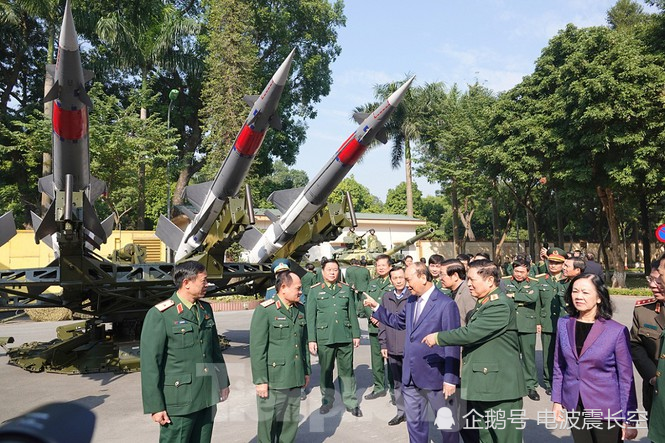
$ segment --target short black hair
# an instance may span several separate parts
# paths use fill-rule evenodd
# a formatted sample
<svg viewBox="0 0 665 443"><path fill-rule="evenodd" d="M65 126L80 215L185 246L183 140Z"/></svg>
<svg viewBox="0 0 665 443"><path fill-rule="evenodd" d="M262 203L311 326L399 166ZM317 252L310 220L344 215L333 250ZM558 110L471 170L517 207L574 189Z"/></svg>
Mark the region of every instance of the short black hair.
<svg viewBox="0 0 665 443"><path fill-rule="evenodd" d="M587 252L586 255L586 260L590 261L594 261L595 259L595 255L591 252Z"/></svg>
<svg viewBox="0 0 665 443"><path fill-rule="evenodd" d="M459 278L462 280L466 280L466 269L463 264L461 260L455 259L447 259L441 265L445 267L447 275L452 277L453 274L457 273Z"/></svg>
<svg viewBox="0 0 665 443"><path fill-rule="evenodd" d="M406 255L403 260L404 261L409 258L413 261L413 257L410 255Z"/></svg>
<svg viewBox="0 0 665 443"><path fill-rule="evenodd" d="M378 254L380 255L376 256L374 260L375 264L380 260L388 260L388 264L390 265L392 264L390 255L385 254Z"/></svg>
<svg viewBox="0 0 665 443"><path fill-rule="evenodd" d="M291 271L287 271L285 272L277 273L275 281L275 288L278 293L283 285L287 287L291 286L293 282L293 275L298 275Z"/></svg>
<svg viewBox="0 0 665 443"><path fill-rule="evenodd" d="M489 260L485 259L480 259L469 263L469 270L476 269L478 274L483 278L492 276L494 281L495 286L499 287L500 279L499 268L495 263Z"/></svg>
<svg viewBox="0 0 665 443"><path fill-rule="evenodd" d="M651 263L651 267L652 269L656 269L659 268L662 261L665 260L665 253L659 257L659 258L652 261Z"/></svg>
<svg viewBox="0 0 665 443"><path fill-rule="evenodd" d="M528 271L530 264L523 256L518 258L517 258L512 262L513 269L521 266L526 267Z"/></svg>
<svg viewBox="0 0 665 443"><path fill-rule="evenodd" d="M432 282L432 276L427 265L425 263L421 262L415 262L409 267L414 267L416 272L416 276L420 276L425 275L428 282Z"/></svg>
<svg viewBox="0 0 665 443"><path fill-rule="evenodd" d="M582 272L583 274L586 268L586 262L583 258L577 257L570 257L572 258L567 258L567 260L571 260L573 263L573 268L575 269L579 269L581 274Z"/></svg>
<svg viewBox="0 0 665 443"><path fill-rule="evenodd" d="M583 278L591 281L595 287L600 299L596 315L596 318L612 319L613 308L608 289L604 282L596 274L580 274L572 279L568 287L564 296L566 306L565 308L570 317L578 317L580 313L575 307L572 298L572 292L575 282Z"/></svg>
<svg viewBox="0 0 665 443"><path fill-rule="evenodd" d="M192 280L196 279L197 275L201 273L206 272L205 266L199 262L193 261L186 261L175 265L173 272L173 279L175 286L179 289L182 287L184 280Z"/></svg>
<svg viewBox="0 0 665 443"><path fill-rule="evenodd" d="M339 270L339 262L335 259L328 259L324 262L322 262L322 264L321 269L324 270L327 264L332 263L336 264Z"/></svg>
<svg viewBox="0 0 665 443"><path fill-rule="evenodd" d="M444 257L442 255L438 254L434 254L429 257L428 264L437 264L441 265L444 261Z"/></svg>
<svg viewBox="0 0 665 443"><path fill-rule="evenodd" d="M389 272L389 276L391 276L393 272L400 271L405 271L405 268L403 264L399 263L398 263L391 268Z"/></svg>
<svg viewBox="0 0 665 443"><path fill-rule="evenodd" d="M468 254L464 253L462 253L457 255L456 259L463 262L469 262L472 256Z"/></svg>
<svg viewBox="0 0 665 443"><path fill-rule="evenodd" d="M487 260L490 260L490 255L488 253L484 252L479 252L474 255L474 257L482 257Z"/></svg>

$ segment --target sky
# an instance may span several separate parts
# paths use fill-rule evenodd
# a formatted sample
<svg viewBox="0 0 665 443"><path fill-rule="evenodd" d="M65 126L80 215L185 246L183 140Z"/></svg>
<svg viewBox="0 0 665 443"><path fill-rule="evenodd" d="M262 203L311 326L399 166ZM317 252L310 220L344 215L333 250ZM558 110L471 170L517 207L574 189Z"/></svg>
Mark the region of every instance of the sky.
<svg viewBox="0 0 665 443"><path fill-rule="evenodd" d="M374 85L400 81L410 74L416 74L415 86L441 81L448 87L456 84L463 89L477 81L496 93L509 90L533 71L536 60L551 38L570 23L578 27L606 26L607 11L615 4L615 0L345 0L346 26L338 29L338 43L343 51L331 66L333 77L330 94L315 106L318 112L316 119L308 121L307 141L300 149L295 168L304 170L311 179L357 127L350 117L355 106L375 101ZM367 152L349 173L384 203L388 190L405 181L404 166L392 170L390 153L393 142L389 140L387 145L378 144ZM419 176L414 178L424 196L435 194L440 187Z"/></svg>

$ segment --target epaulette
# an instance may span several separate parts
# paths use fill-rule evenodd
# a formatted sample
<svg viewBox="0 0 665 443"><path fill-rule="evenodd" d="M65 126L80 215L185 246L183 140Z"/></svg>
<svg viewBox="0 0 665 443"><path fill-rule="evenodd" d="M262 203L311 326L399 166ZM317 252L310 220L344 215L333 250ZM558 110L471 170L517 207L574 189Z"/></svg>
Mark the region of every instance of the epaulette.
<svg viewBox="0 0 665 443"><path fill-rule="evenodd" d="M499 295L497 294L491 294L489 298L490 301L494 301L499 299Z"/></svg>
<svg viewBox="0 0 665 443"><path fill-rule="evenodd" d="M319 285L321 283L316 283L312 285L311 284L310 288L313 288Z"/></svg>
<svg viewBox="0 0 665 443"><path fill-rule="evenodd" d="M512 277L511 275L507 275L507 276L500 277L503 279L511 279Z"/></svg>
<svg viewBox="0 0 665 443"><path fill-rule="evenodd" d="M162 312L171 307L175 305L175 303L172 299L168 299L154 306L158 311Z"/></svg>
<svg viewBox="0 0 665 443"><path fill-rule="evenodd" d="M658 301L656 298L647 298L649 299L638 300L635 304L635 306L638 306L650 304L654 303Z"/></svg>
<svg viewBox="0 0 665 443"><path fill-rule="evenodd" d="M345 286L349 286L347 283L343 282L339 282L338 283L340 286L341 288L343 284Z"/></svg>
<svg viewBox="0 0 665 443"><path fill-rule="evenodd" d="M267 307L275 303L274 297L270 299L266 300L260 303L261 306L266 307Z"/></svg>
<svg viewBox="0 0 665 443"><path fill-rule="evenodd" d="M542 274L538 274L534 277L536 278L547 277L548 274L546 273L540 273Z"/></svg>

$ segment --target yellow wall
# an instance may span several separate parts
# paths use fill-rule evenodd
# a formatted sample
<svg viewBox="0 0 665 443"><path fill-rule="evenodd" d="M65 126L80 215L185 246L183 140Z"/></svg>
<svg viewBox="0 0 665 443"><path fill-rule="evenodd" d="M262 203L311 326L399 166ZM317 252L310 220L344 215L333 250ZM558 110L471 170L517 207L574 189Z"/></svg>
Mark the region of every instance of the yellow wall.
<svg viewBox="0 0 665 443"><path fill-rule="evenodd" d="M0 269L19 269L43 267L48 265L54 260L54 252L43 242L36 244L34 240L34 232L30 230L18 230L16 236L0 248ZM129 243L136 243L147 247L147 262L165 261L165 245L155 236L154 231L113 231L111 237L101 246L100 250L95 252L105 258L115 249L119 249Z"/></svg>

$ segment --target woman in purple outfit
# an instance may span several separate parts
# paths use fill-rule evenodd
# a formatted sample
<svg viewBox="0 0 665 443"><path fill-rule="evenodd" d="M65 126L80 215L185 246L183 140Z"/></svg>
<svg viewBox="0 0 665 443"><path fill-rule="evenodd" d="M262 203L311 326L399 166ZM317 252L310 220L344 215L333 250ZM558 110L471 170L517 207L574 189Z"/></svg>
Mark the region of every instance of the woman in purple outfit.
<svg viewBox="0 0 665 443"><path fill-rule="evenodd" d="M629 426L631 416L637 409L628 329L612 319L612 306L607 288L597 276L592 274L582 274L572 280L565 294L566 308L570 316L559 319L554 360L552 395L554 417L559 423L567 420L575 443L598 442L619 442L637 437L637 430Z"/></svg>

